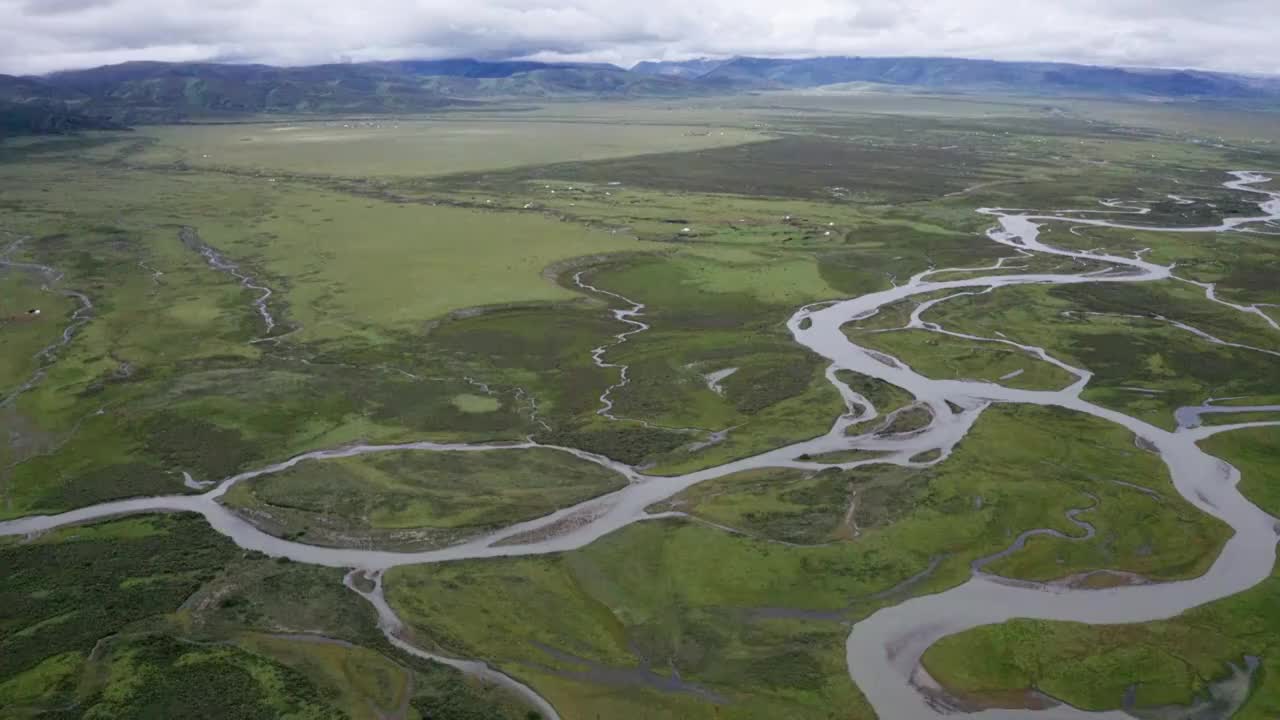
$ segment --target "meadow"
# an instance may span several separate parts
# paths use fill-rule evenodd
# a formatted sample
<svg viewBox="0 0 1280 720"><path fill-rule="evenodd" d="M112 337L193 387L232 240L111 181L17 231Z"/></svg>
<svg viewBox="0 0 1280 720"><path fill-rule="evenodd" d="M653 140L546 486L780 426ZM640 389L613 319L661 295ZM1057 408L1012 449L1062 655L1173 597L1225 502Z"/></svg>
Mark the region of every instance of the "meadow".
<svg viewBox="0 0 1280 720"><path fill-rule="evenodd" d="M1274 684L1276 640L1275 609L1280 601L1280 580L1274 575L1261 584L1241 594L1193 610L1170 620L1135 625L1101 626L1023 620L979 628L943 639L926 653L924 663L929 672L948 687L981 704L1002 705L1031 687L1086 710L1115 709L1129 704L1147 710L1189 705L1206 698L1210 684L1228 675L1233 667L1244 667L1246 656L1260 659L1252 690L1236 718L1271 718L1280 708L1280 694ZM1279 508L1274 499L1274 450L1280 435L1273 427L1220 435L1205 443L1208 450L1236 465L1243 473L1242 491L1272 513Z"/></svg>
<svg viewBox="0 0 1280 720"><path fill-rule="evenodd" d="M1091 102L864 93L783 93L665 102L496 104L425 117L334 118L165 127L0 144L0 261L0 333L0 519L63 511L117 498L177 493L307 451L359 442L534 440L598 453L662 477L702 469L824 434L847 409L819 357L794 342L784 324L798 307L887 289L928 268L987 266L1013 252L988 240L978 207L1094 208L1111 197L1150 201L1152 222L1205 223L1215 214L1165 197L1196 196L1226 212L1251 209L1220 187L1226 169L1280 170L1265 119L1231 118L1208 110ZM684 516L635 524L570 553L397 568L386 575L387 595L417 645L487 662L536 688L566 718L872 718L844 663L848 625L905 598L955 587L1027 529L1056 529L982 569L1011 580L1105 582L1123 572L1165 581L1203 574L1230 532L1175 493L1163 463L1120 427L1064 410L994 404L947 458L917 468L875 463L851 470L762 469L699 483L652 509ZM371 607L342 585L342 573L243 553L196 518L140 516L0 542L8 582L0 595L0 705L36 717L172 716L197 703L219 705L224 717L528 718L529 710L500 691L393 648L377 629ZM1275 402L1277 339L1264 320L1208 301L1201 286L1172 280L1139 284L1009 287L942 301L923 316L950 330L1034 345L1094 374L1083 397L1172 430L1176 408L1232 395L1242 403ZM438 547L619 489L626 478L561 452L528 450L493 453L401 453L307 462L239 485L221 501L268 532L311 544L398 549ZM1018 621L945 639L925 656L930 673L970 702L1010 704L1032 687L1084 708L1118 707L1131 685L1141 706L1184 705L1246 655L1264 658L1247 718L1273 715L1273 582L1167 622L1111 629ZM1272 237L1066 229L1045 228L1046 243L1147 255L1236 303L1275 303ZM1066 386L1070 374L1011 347L900 328L916 306L906 301L843 328L853 341L899 358L929 377L982 379L1035 390ZM1273 429L1219 434L1204 446L1242 469L1246 494L1275 513ZM911 433L932 420L902 388L842 370L839 377L882 415L847 432ZM646 329L620 342L617 311L638 307ZM1019 271L1076 272L1056 260L1033 258ZM1247 348L1212 343L1175 324L1182 323ZM875 460L868 450L816 460ZM1088 540L1067 511L1096 530Z"/></svg>
<svg viewBox="0 0 1280 720"><path fill-rule="evenodd" d="M176 164L196 168L230 168L268 173L272 171L327 176L381 176L422 177L541 164L565 160L588 161L662 151L691 151L764 139L758 132L732 125L702 125L635 122L622 117L613 120L585 117L559 120L529 117L518 109L496 116L492 113L452 113L433 118L376 116L322 120L299 118L295 121L149 127L139 134L151 143L136 159L147 164ZM531 132L536 132L537 141L528 142Z"/></svg>
<svg viewBox="0 0 1280 720"><path fill-rule="evenodd" d="M849 717L873 717L848 683L843 657L846 622L859 620L884 604L953 586L969 576L971 562L1005 549L1021 529L1046 526L1077 537L1083 533L1065 517L1069 508L1091 508L1078 517L1096 527L1094 541L1034 537L1023 551L987 566L986 571L1017 579L1051 579L1097 570L1132 572L1163 579L1197 576L1212 561L1229 530L1195 511L1173 491L1160 460L1134 447L1132 436L1093 418L1037 408L992 408L951 459L931 470L874 465L847 472L752 471L700 484L654 509L687 512L693 520L638 523L577 551L549 557L483 560L396 568L387 575L389 600L413 629L415 640L459 656L480 657L542 689L553 703L579 717L605 716L827 718L836 706ZM657 695L652 687L669 672L682 686ZM591 680L614 689L606 693L591 691Z"/></svg>
<svg viewBox="0 0 1280 720"><path fill-rule="evenodd" d="M1010 340L1045 348L1053 357L1094 373L1083 397L1169 429L1176 427L1174 413L1178 407L1196 405L1211 397L1264 397L1272 393L1280 371L1269 351L1280 346L1263 320L1205 300L1204 291L1179 280L1155 283L1119 284L1096 287L1011 287L984 294L959 297L935 306L922 317L952 330L990 338L1000 331ZM1216 344L1172 323L1178 322L1208 332L1223 341L1250 345L1253 349ZM903 347L901 357L908 362L930 348ZM1220 294L1232 298L1235 289L1223 283ZM924 367L944 361L931 352Z"/></svg>
<svg viewBox="0 0 1280 720"><path fill-rule="evenodd" d="M311 544L414 549L451 544L472 535L541 516L626 485L624 476L558 451L533 449L495 453L402 453L332 460L313 460L235 487L224 502L271 529Z"/></svg>

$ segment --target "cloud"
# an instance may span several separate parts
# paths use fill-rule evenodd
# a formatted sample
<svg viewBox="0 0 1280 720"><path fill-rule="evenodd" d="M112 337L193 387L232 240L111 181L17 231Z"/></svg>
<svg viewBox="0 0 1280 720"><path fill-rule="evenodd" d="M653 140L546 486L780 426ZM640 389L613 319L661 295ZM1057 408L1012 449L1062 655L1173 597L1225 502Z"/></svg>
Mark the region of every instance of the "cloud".
<svg viewBox="0 0 1280 720"><path fill-rule="evenodd" d="M596 60L629 64L642 59L678 59L707 55L932 55L1185 67L1280 74L1280 44L1273 40L1274 0L1025 0L789 0L649 0L639 3L614 0L419 0L0 0L0 73L35 73L133 60L236 60L286 64L375 59L461 56Z"/></svg>
<svg viewBox="0 0 1280 720"><path fill-rule="evenodd" d="M79 11L93 7L109 6L116 0L27 0L20 10L25 14L30 16L55 15Z"/></svg>

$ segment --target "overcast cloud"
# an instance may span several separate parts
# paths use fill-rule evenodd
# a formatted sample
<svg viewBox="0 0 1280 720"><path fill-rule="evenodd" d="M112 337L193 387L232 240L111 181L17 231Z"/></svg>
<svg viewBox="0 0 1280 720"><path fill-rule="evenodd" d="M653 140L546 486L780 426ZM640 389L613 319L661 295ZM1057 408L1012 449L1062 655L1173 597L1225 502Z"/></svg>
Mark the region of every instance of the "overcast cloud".
<svg viewBox="0 0 1280 720"><path fill-rule="evenodd" d="M0 0L0 73L27 74L137 60L203 60L297 64L351 60L453 57L564 59L607 61L627 66L642 59L684 59L697 56L928 55L1174 67L1280 74L1280 11L1275 0L344 0Z"/></svg>

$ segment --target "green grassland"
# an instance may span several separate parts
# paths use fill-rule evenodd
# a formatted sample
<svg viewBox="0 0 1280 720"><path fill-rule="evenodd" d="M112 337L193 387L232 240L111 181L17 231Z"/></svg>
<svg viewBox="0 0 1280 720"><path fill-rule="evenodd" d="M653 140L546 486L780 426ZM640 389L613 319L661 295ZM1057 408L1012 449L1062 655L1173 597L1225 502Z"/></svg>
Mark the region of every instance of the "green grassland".
<svg viewBox="0 0 1280 720"><path fill-rule="evenodd" d="M1145 231L1124 231L1107 228L1086 228L1067 232L1065 224L1055 226L1043 236L1046 242L1068 248L1089 249L1104 248L1114 253L1126 254L1148 249L1144 258L1163 264L1176 264L1175 275L1180 278L1217 284L1219 296L1229 301L1241 303L1275 303L1280 301L1280 293L1270 281L1278 267L1274 251L1274 238L1265 235L1242 232L1224 233L1161 233ZM1178 225L1215 225L1219 216L1256 216L1261 214L1255 201L1222 189L1201 188L1192 196L1204 199L1193 206L1198 212L1192 212L1171 201L1151 203L1153 218L1141 218L1141 224L1166 222ZM1189 294L1202 291L1189 285L1178 294ZM1205 206L1210 203L1217 207L1210 209Z"/></svg>
<svg viewBox="0 0 1280 720"><path fill-rule="evenodd" d="M1275 465L1275 459L1280 448L1280 431L1275 428L1262 427L1230 431L1214 436L1200 444L1210 454L1229 460L1241 473L1240 490L1252 501L1264 510L1274 515L1280 515L1280 485L1277 481L1278 470Z"/></svg>
<svg viewBox="0 0 1280 720"><path fill-rule="evenodd" d="M435 642L453 653L484 657L533 685L567 717L797 717L826 717L837 706L847 717L872 717L844 671L842 629L838 623L783 619L749 622L742 615L754 604L840 604L861 583L849 574L865 562L836 548L805 553L807 573L792 555L763 543L740 540L716 530L672 523L647 523L631 527L566 556L398 568L387 579L390 600L413 627L418 642ZM680 688L659 692L653 685L679 671Z"/></svg>
<svg viewBox="0 0 1280 720"><path fill-rule="evenodd" d="M698 385L688 387L707 411L679 419L660 409L630 408L631 419L714 431L737 426L730 439L694 459L686 449L703 438L598 421L594 400L617 376L589 365L589 352L618 328L597 298L586 298L558 271L540 272L563 258L649 248L628 234L586 229L536 213L503 213L354 196L323 188L221 174L145 170L115 164L80 166L64 144L10 172L8 228L34 237L19 248L24 257L67 270L64 286L91 290L97 314L44 382L20 400L8 422L34 436L33 424L48 441L22 457L4 481L5 513L52 510L124 495L181 490L180 471L211 480L266 460L355 439L390 440L411 437L515 438L544 427L531 416L535 402L550 440L578 439L582 446L635 462L660 461L674 469L703 466L823 432L839 410L838 400L810 358L789 343L779 325L796 304L849 291L824 285L826 240L793 250L763 246L768 234L795 231L783 218L790 204L747 201L756 217L777 227L744 238L754 249L734 249L715 239L681 253L592 274L651 304L656 337L668 327L682 331L644 349L674 350L695 364L734 354L739 369L722 401ZM196 227L200 238L276 291L269 302L286 338L268 346L250 342L264 331L247 292L178 241L179 226ZM759 340L722 336L721 348L695 331L730 318L758 329ZM496 389L485 413L469 412L454 400L476 392L461 379L470 376ZM796 381L776 388L757 385L772 368L797 369ZM652 278L663 273L688 279L665 287L668 298L654 295ZM664 406L682 407L689 393L682 391ZM491 241L495 249L474 254L475 241ZM636 392L618 396L623 406L642 397ZM192 448L184 438L204 436L202 447ZM800 229L813 236L822 216ZM478 304L487 311L448 314ZM65 201L73 188L81 204ZM888 282L877 271L873 287Z"/></svg>
<svg viewBox="0 0 1280 720"><path fill-rule="evenodd" d="M695 486L659 506L659 509L680 511L756 537L797 544L816 545L834 540L851 538L857 529L846 519L846 511L856 496L854 475L833 470L815 473L783 469L764 469L735 474Z"/></svg>
<svg viewBox="0 0 1280 720"><path fill-rule="evenodd" d="M330 176L431 176L541 164L566 160L586 161L664 151L685 152L764 139L758 132L723 124L716 127L673 123L581 118L577 121L528 118L516 111L506 117L472 113L463 118L444 115L433 119L371 117L290 123L166 126L145 129L139 134L150 143L135 161L148 164L181 164L196 168L229 168L267 172L275 171ZM537 142L528 142L531 129L536 132Z"/></svg>
<svg viewBox="0 0 1280 720"><path fill-rule="evenodd" d="M1173 413L1180 406L1198 405L1210 397L1265 395L1276 386L1278 369L1273 356L1251 350L1214 344L1156 318L1160 316L1209 332L1224 341L1244 343L1267 349L1280 347L1276 335L1259 319L1208 301L1198 289L1177 281L1146 283L1055 287L1025 286L1001 288L986 294L958 297L933 307L925 319L956 331L990 337L1000 331L1014 341L1044 347L1053 357L1095 373L1083 397L1169 429L1175 426ZM902 359L911 364L921 353L904 349Z"/></svg>
<svg viewBox="0 0 1280 720"><path fill-rule="evenodd" d="M56 341L62 332L58 319L69 315L76 305L72 299L47 293L40 290L41 279L34 273L6 268L0 271L0 331L5 335L6 351L0 361L0 395L6 395L27 379L38 366L36 354ZM29 315L31 309L40 310L39 315ZM0 238L0 246L7 244Z"/></svg>
<svg viewBox="0 0 1280 720"><path fill-rule="evenodd" d="M970 561L1005 548L1021 530L1047 526L1078 537L1081 531L1065 519L1066 509L1093 506L1079 517L1095 525L1098 535L1087 543L1037 537L1024 552L987 567L992 572L1020 579L1052 579L1096 569L1128 570L1161 579L1196 576L1215 556L1230 530L1197 512L1173 491L1159 459L1136 448L1128 432L1089 417L1047 409L997 406L988 410L948 462L922 471L875 465L848 472L757 471L732 475L695 486L653 510L678 510L739 532L674 520L633 525L580 550L549 557L485 560L393 569L387 576L388 598L414 630L416 639L460 655L484 658L530 683L565 712L670 717L827 717L831 707L846 708L849 717L871 717L847 681L841 620L853 620L915 592L935 592L966 580ZM668 667L701 692L682 687L655 694L649 673L668 674ZM895 586L932 567L923 580L900 589ZM1160 494L1158 499L1114 480L1138 484Z"/></svg>
<svg viewBox="0 0 1280 720"><path fill-rule="evenodd" d="M1053 390L1064 388L1076 380L1074 375L1018 348L995 342L973 341L924 330L909 329L898 331L856 334L853 339L860 346L880 351L906 362L923 375L939 379L963 379L982 380L1015 388Z"/></svg>
<svg viewBox="0 0 1280 720"><path fill-rule="evenodd" d="M11 234L32 236L15 250L15 259L46 263L66 273L59 286L85 291L95 302L94 316L49 370L48 377L4 412L3 423L31 440L4 468L2 515L52 510L125 495L182 491L180 470L207 481L264 460L359 438L373 440L411 437L520 437L530 425L509 399L491 413L475 413L456 405L455 398L475 391L462 375L434 371L455 356L458 349L422 346L427 325L449 311L474 305L570 299L576 295L539 273L555 259L635 247L636 242L535 216L485 214L468 210L382 204L329 194L322 198L349 205L370 217L403 217L402 234L365 228L370 242L351 243L358 234L325 234L289 224L286 239L270 241L247 228L243 218L272 222L270 207L300 216L316 208L305 205L312 191L272 193L226 176L154 173L94 165L86 168L61 159L4 168L6 228ZM178 240L178 228L196 226L202 238L278 291L270 307L285 328L296 328L297 345L269 346L250 342L265 331L246 291ZM47 310L37 323L7 323L3 332L14 337L11 377L16 381L33 370L30 348L61 331L57 314L65 314L65 299L45 292ZM465 273L429 248L413 249L424 228L435 228L438 241L470 253L476 243L458 244L446 217L478 221L462 228L513 252L480 252ZM405 271L399 278L349 274L372 256L384 272ZM608 336L601 321L598 333L582 340L583 352ZM321 240L340 244L350 256L325 255ZM403 244L399 251L373 245L395 236Z"/></svg>
<svg viewBox="0 0 1280 720"><path fill-rule="evenodd" d="M265 528L311 544L416 548L436 545L537 517L624 486L627 480L619 474L559 451L535 449L473 453L404 452L329 460L309 460L279 473L262 476L236 486L223 501Z"/></svg>
<svg viewBox="0 0 1280 720"><path fill-rule="evenodd" d="M1280 695L1275 684L1277 639L1275 608L1280 601L1280 577L1274 575L1255 588L1196 609L1167 621L1121 626L1088 626L1083 624L1021 620L975 629L943 639L925 654L925 664L932 676L949 688L966 695L994 700L1031 686L1083 709L1098 710L1119 707L1128 688L1136 687L1135 701L1139 707L1186 705L1204 692L1207 684L1228 674L1228 663L1241 664L1245 655L1259 657L1263 663L1245 707L1235 716L1242 719L1273 717L1280 708ZM1241 468L1243 475L1242 491L1274 512L1275 504L1267 479L1274 475L1274 447L1279 434L1272 428L1219 435L1206 444L1206 449Z"/></svg>
<svg viewBox="0 0 1280 720"><path fill-rule="evenodd" d="M250 257L270 277L290 278L293 284L284 295L294 322L300 325L299 340L321 340L361 333L420 331L424 324L450 311L485 305L570 300L575 294L541 275L543 269L558 261L583 255L642 250L647 246L628 237L596 231L528 214L511 214L409 204L390 205L306 188L284 190L275 200L275 211L261 218L248 233L238 229L236 235L208 234L207 241L240 257Z"/></svg>
<svg viewBox="0 0 1280 720"><path fill-rule="evenodd" d="M1172 490L1165 467L1152 455L1135 449L1130 435L1091 418L1053 410L996 406L986 411L974 429L945 463L921 470L876 464L845 472L827 471L815 474L781 471L748 473L721 478L693 487L670 501L673 507L717 523L776 540L814 543L839 537L856 527L860 546L872 545L884 553L906 553L922 566L929 557L954 556L941 568L958 579L967 575L967 561L1003 549L1019 531L1044 526L1078 537L1082 531L1065 520L1066 509L1088 507L1078 518L1094 525L1098 534L1087 543L1048 537L1033 537L1022 551L986 567L988 571L1018 579L1051 580L1097 569L1123 570L1163 578L1196 576L1211 562L1229 532L1221 523L1201 516ZM1153 496L1115 482L1138 484L1157 493ZM847 527L844 514L851 503L854 509Z"/></svg>
<svg viewBox="0 0 1280 720"><path fill-rule="evenodd" d="M851 425L846 431L850 434L860 434L880 424L889 413L901 409L914 402L914 398L906 391L891 384L868 376L861 375L845 370L837 371L837 378L872 404L878 415L874 418Z"/></svg>
<svg viewBox="0 0 1280 720"><path fill-rule="evenodd" d="M1161 201L1166 192L1206 198L1224 212L1252 209L1220 188L1225 168L1280 168L1280 152L1243 138L1249 123L1211 115L1201 131L1232 139L1201 143L1175 110L1093 102L1053 108L1014 99L785 94L710 101L487 107L461 118L178 127L0 144L0 252L63 272L56 284L25 271L0 269L0 387L17 388L44 363L46 374L0 412L0 519L58 511L127 496L185 492L181 473L209 481L313 449L363 442L536 440L581 448L667 475L703 468L825 433L845 409L819 357L793 343L783 323L800 305L886 289L927 268L985 266L1010 251L987 240L976 207L1093 208L1105 196L1154 200L1148 222L1209 222L1208 213ZM1164 580L1199 575L1215 556L1228 530L1178 498L1161 463L1118 427L1061 410L993 405L948 459L928 469L873 465L846 472L755 471L696 485L662 506L692 517L635 525L570 554L395 569L387 591L421 643L492 662L545 694L565 717L871 717L844 664L845 624L911 594L943 590L969 578L971 561L1005 549L1021 531L1048 527L1079 538L1068 509L1097 528L1091 541L1042 537L985 570L1014 579L1051 580L1107 568ZM341 585L341 572L245 555L192 518L135 518L0 543L9 578L0 595L0 704L67 716L173 715L217 696L229 717L524 718L512 699L392 649L375 629L371 608ZM1096 374L1085 397L1171 428L1174 409L1212 397L1275 395L1274 357L1208 343L1153 316L1186 323L1233 342L1280 350L1264 322L1207 301L1198 287L1174 282L1003 289L940 303L925 318L956 331L1029 343ZM314 543L425 547L547 511L616 488L620 478L562 455L525 451L466 456L412 453L307 463L238 487L226 500L270 531ZM1046 242L1149 254L1240 302L1275 302L1269 238L1052 229ZM1126 670L1182 680L1144 684L1143 704L1178 700L1242 653L1267 654L1262 594L1249 605L1204 609L1206 618L1248 614L1245 630L1203 640L1194 674L1178 670L1172 654L1114 655L1093 635L1072 646L1112 676L1091 695L1068 663L1054 688L1083 705L1109 703ZM1061 387L1069 377L1009 347L915 332L870 333L902 325L913 306L907 302L845 328L857 342L882 349L936 377L976 377L1020 387ZM1208 445L1241 465L1249 492L1268 508L1274 434L1264 430L1218 436ZM628 366L628 385L590 354L628 328L612 315L624 302L576 286L582 280L642 304L648 330L606 350L604 361ZM271 337L249 290L199 254L205 244L270 290ZM886 415L913 402L895 387L845 372L840 377ZM33 355L60 335L74 309L67 290L86 292L95 306L68 346L43 361ZM977 691L1026 687L995 655L972 666ZM930 420L925 409L905 409L885 432L904 432ZM1034 259L1031 271L1064 271L1060 262ZM610 388L614 419L600 415L600 395ZM967 636L932 652L965 652Z"/></svg>

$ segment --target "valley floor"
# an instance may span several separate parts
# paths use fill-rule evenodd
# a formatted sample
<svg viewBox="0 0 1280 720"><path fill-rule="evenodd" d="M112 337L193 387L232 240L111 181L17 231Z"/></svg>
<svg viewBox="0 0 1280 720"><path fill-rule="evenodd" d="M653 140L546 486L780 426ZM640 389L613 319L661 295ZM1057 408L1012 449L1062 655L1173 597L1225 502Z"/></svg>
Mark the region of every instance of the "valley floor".
<svg viewBox="0 0 1280 720"><path fill-rule="evenodd" d="M8 572L0 608L0 708L29 717L167 717L197 705L228 717L896 718L936 704L969 712L1048 707L1045 717L1074 717L1078 709L1176 718L1210 705L1241 717L1271 717L1280 706L1271 519L1280 420L1279 199L1280 154L1246 136L1207 144L1175 127L1179 109L1055 108L992 101L983 113L935 98L897 99L891 116L839 97L729 106L586 106L571 133L551 105L526 123L508 116L479 156L437 123L331 128L323 150L272 140L280 127L169 128L0 145L0 555ZM913 608L979 593L998 599L979 612L955 603L947 629L913 634ZM882 638L915 636L910 662L884 663ZM1146 610L1084 615L1095 604Z"/></svg>

